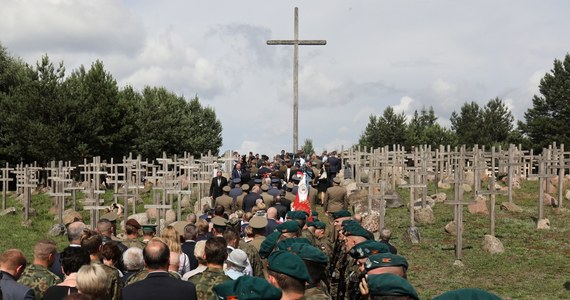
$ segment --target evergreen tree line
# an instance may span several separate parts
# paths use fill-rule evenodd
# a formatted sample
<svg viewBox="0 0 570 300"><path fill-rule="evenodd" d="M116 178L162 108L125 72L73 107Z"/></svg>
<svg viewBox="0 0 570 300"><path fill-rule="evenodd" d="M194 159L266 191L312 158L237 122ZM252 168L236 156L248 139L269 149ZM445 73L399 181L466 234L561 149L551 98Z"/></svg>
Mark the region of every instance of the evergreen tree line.
<svg viewBox="0 0 570 300"><path fill-rule="evenodd" d="M102 61L95 61L87 70L83 65L66 76L64 62L54 65L46 54L34 66L24 63L21 59L11 56L4 47L0 44L0 166L7 162L12 164L37 162L43 164L53 160L63 160L77 163L94 156L100 156L104 159L114 158L120 160L130 153L147 158L161 157L164 150L168 155L186 152L197 155L210 151L217 153L222 143L222 126L213 108L201 106L197 96L189 100L163 88L146 86L141 92L130 86L119 87L111 74L105 70Z"/></svg>
<svg viewBox="0 0 570 300"><path fill-rule="evenodd" d="M524 149L534 149L537 153L552 143L570 145L570 54L566 54L564 61L555 59L553 69L544 76L539 85L540 95L534 95L532 100L533 104L524 114L524 120L520 120L515 123L514 117L503 100L499 98L491 99L482 107L475 102L464 103L458 112L454 111L450 117L451 128L445 128L438 124L436 115L432 107L416 110L409 121L404 113L395 113L392 107L387 107L381 116L371 115L367 125L360 137L358 145L364 147L370 147L375 148L396 145L402 145L409 149L413 146L422 145L431 145L433 149L443 145L455 146L460 145L501 146L505 147L509 144L521 144Z"/></svg>

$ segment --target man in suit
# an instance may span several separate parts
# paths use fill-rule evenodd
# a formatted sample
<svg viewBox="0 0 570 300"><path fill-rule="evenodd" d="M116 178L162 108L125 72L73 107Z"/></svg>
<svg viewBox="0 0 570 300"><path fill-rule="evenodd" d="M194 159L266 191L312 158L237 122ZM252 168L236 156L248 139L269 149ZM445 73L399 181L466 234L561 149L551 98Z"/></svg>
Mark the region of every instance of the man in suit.
<svg viewBox="0 0 570 300"><path fill-rule="evenodd" d="M190 266L190 270L195 270L198 266L198 261L194 254L195 247L196 243L196 238L197 232L195 224L189 224L184 227L184 233L185 242L181 246L182 251L189 257Z"/></svg>
<svg viewBox="0 0 570 300"><path fill-rule="evenodd" d="M213 201L215 201L217 197L222 195L223 194L223 190L222 190L224 186L228 185L228 183L227 178L223 177L221 169L217 171L217 176L213 178L210 187L210 197L211 197Z"/></svg>
<svg viewBox="0 0 570 300"><path fill-rule="evenodd" d="M332 179L334 179L337 175L337 174L341 169L341 161L337 156L337 152L333 150L330 157L328 157L327 161L328 169L328 173L327 175L329 180L329 184L332 184Z"/></svg>
<svg viewBox="0 0 570 300"><path fill-rule="evenodd" d="M0 258L0 289L2 292L3 299L12 299L17 300L21 299L34 300L35 296L33 289L16 282L22 274L26 266L27 262L22 252L18 249L10 249L3 252Z"/></svg>
<svg viewBox="0 0 570 300"><path fill-rule="evenodd" d="M170 251L167 245L158 239L151 239L143 251L144 260L149 273L146 279L140 281L129 285L123 288L123 300L138 299L161 299L166 297L170 299L197 299L195 285L190 282L184 281L170 277L168 271Z"/></svg>
<svg viewBox="0 0 570 300"><path fill-rule="evenodd" d="M243 170L241 168L241 163L236 163L236 164L233 170L232 169L232 174L231 178L232 180L238 178L241 180Z"/></svg>

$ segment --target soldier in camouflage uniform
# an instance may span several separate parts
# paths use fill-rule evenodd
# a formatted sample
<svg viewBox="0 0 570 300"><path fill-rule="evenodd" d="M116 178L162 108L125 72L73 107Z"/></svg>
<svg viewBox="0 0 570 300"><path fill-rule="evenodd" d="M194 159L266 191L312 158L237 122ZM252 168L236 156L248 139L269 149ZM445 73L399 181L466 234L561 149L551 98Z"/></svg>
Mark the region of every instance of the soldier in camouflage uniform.
<svg viewBox="0 0 570 300"><path fill-rule="evenodd" d="M306 300L328 300L332 298L327 291L327 287L323 281L326 279L325 270L329 260L327 256L321 251L319 249L308 244L294 243L287 250L298 255L302 259L306 266L312 283L306 285L306 289L304 295Z"/></svg>
<svg viewBox="0 0 570 300"><path fill-rule="evenodd" d="M306 238L310 241L312 245L315 245L315 238L313 234L306 228L307 214L305 211L288 211L286 217L287 215L287 220L294 220L298 222L299 224L299 228L301 228L300 237Z"/></svg>
<svg viewBox="0 0 570 300"><path fill-rule="evenodd" d="M139 271L134 274L128 278L124 285L126 286L139 281L146 279L149 273L149 272L146 268L144 269ZM179 276L178 272L172 271L168 271L170 277L177 279L181 279L180 274Z"/></svg>
<svg viewBox="0 0 570 300"><path fill-rule="evenodd" d="M329 259L331 259L333 255L333 250L330 242L326 236L325 235L326 225L324 222L316 221L318 222L313 222L312 224L315 228L315 247L316 247L322 251Z"/></svg>
<svg viewBox="0 0 570 300"><path fill-rule="evenodd" d="M133 247L137 247L143 250L146 244L139 240L138 239L138 234L140 230L143 227L134 219L130 219L126 221L125 229L127 237L126 238L122 243L128 248Z"/></svg>
<svg viewBox="0 0 570 300"><path fill-rule="evenodd" d="M120 278L119 272L116 268L102 264L101 261L101 255L100 251L102 244L102 236L93 231L85 229L81 237L81 247L89 253L92 264L100 264L104 269L109 279L108 294L108 299L117 300L121 299L121 290L123 286L122 282Z"/></svg>
<svg viewBox="0 0 570 300"><path fill-rule="evenodd" d="M54 261L57 252L56 243L52 240L41 240L34 246L34 260L33 264L26 268L18 280L19 283L27 286L33 289L37 300L42 299L45 291L51 286L55 285L61 282L61 279L56 275L48 270L48 268Z"/></svg>
<svg viewBox="0 0 570 300"><path fill-rule="evenodd" d="M224 238L220 237L212 237L206 242L205 251L205 256L207 263L207 269L201 273L195 275L188 280L196 286L197 299L212 299L214 296L212 289L214 286L233 279L224 274L223 265L227 257L227 244Z"/></svg>

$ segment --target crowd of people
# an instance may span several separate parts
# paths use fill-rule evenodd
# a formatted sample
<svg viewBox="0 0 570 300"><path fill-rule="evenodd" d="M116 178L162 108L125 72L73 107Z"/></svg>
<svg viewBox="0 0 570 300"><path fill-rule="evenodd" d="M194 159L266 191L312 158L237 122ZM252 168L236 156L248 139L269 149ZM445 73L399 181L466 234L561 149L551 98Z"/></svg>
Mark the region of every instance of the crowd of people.
<svg viewBox="0 0 570 300"><path fill-rule="evenodd" d="M53 240L41 240L35 245L33 263L29 264L20 249L5 249L0 258L0 287L3 299L222 299L419 299L417 292L407 279L408 262L390 242L391 232L388 228L381 229L377 238L361 224L361 217L352 213L345 190L336 174L341 170L341 160L334 153L308 157L283 153L270 162L267 156L241 156L227 179L220 170L212 180L210 191L211 203L205 204L201 213L188 215L185 221L164 227L159 233L156 225L140 224L134 219L126 219L124 237L120 240L116 235L117 215L112 213L103 216L92 231L80 219L66 225L69 245L59 253ZM310 179L309 197L310 211L292 209L301 177L300 172ZM477 289L466 289L442 294L436 299L459 299L468 294L485 295L489 297L479 299L500 299L493 295Z"/></svg>

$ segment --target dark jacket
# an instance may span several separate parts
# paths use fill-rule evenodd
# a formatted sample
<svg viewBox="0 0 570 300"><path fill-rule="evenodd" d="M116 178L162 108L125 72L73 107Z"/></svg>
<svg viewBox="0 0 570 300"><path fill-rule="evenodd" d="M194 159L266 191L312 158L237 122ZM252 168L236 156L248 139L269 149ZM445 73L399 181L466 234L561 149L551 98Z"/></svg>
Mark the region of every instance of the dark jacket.
<svg viewBox="0 0 570 300"><path fill-rule="evenodd" d="M196 293L196 289L193 283L173 278L166 272L153 272L148 275L146 279L130 284L123 288L122 295L124 300L167 299L174 300L193 299L197 299Z"/></svg>

